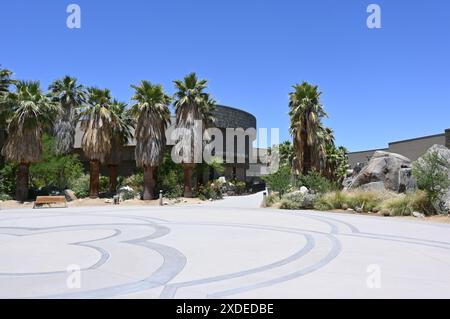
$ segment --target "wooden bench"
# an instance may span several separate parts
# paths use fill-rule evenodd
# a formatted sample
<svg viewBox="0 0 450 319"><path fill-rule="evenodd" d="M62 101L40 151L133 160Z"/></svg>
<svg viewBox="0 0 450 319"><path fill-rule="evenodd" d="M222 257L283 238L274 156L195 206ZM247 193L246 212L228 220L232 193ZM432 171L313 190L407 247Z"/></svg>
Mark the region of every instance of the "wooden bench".
<svg viewBox="0 0 450 319"><path fill-rule="evenodd" d="M54 204L64 204L64 207L67 208L67 202L65 196L37 196L36 200L35 200L33 208L35 209L38 208L42 208L43 205L48 205L48 208L55 208L51 206Z"/></svg>

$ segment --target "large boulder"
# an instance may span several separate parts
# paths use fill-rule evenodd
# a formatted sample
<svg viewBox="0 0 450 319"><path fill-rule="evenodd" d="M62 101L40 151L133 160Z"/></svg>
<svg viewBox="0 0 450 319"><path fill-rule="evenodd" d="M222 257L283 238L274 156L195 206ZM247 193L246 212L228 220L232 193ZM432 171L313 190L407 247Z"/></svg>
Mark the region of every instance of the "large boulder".
<svg viewBox="0 0 450 319"><path fill-rule="evenodd" d="M382 151L377 151L366 166L362 168L360 172L355 175L351 181L347 180L344 182L348 185L346 189L356 189L371 183L377 190L380 189L380 183L384 184L384 188L391 191L398 192L402 191L400 184L400 171L403 169L411 169L411 160L399 154ZM402 182L409 185L413 182L407 181Z"/></svg>
<svg viewBox="0 0 450 319"><path fill-rule="evenodd" d="M64 194L67 201L69 202L77 200L77 196L75 195L74 191L70 190L71 189L66 189L65 191L64 189Z"/></svg>
<svg viewBox="0 0 450 319"><path fill-rule="evenodd" d="M410 168L401 168L399 172L399 188L398 192L403 193L411 192L415 190L416 190L417 187L416 182L412 174L412 169Z"/></svg>

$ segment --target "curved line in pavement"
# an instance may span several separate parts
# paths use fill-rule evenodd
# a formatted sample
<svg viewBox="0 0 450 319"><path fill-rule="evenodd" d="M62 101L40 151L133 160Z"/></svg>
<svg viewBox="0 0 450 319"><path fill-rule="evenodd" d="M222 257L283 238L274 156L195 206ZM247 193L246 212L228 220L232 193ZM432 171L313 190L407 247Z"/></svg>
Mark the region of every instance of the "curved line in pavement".
<svg viewBox="0 0 450 319"><path fill-rule="evenodd" d="M228 296L262 288L278 284L298 278L306 275L316 271L324 267L337 257L341 251L342 247L338 239L331 235L328 237L331 241L333 246L329 254L317 263L290 274L283 276L270 280L263 282L238 288L223 291L207 295L208 298L222 298Z"/></svg>
<svg viewBox="0 0 450 319"><path fill-rule="evenodd" d="M100 247L89 245L89 243L105 240L121 235L121 231L117 229L114 229L114 234L106 236L107 237L100 238L93 240L80 242L76 243L71 243L67 245L69 245L86 247L94 250L100 253L100 257L98 261L94 264L86 268L79 269L80 271L84 271L97 269L103 265L111 257L108 251ZM0 276L20 277L31 276L51 275L67 273L67 271L50 271L48 272L21 273L0 273ZM25 236L24 234L19 236Z"/></svg>
<svg viewBox="0 0 450 319"><path fill-rule="evenodd" d="M156 231L148 236L123 242L145 247L154 250L162 256L163 260L163 264L146 279L124 284L81 292L57 294L48 296L38 297L36 298L47 299L45 298L56 299L71 298L75 299L79 298L83 299L92 298L107 298L138 292L165 285L168 282L178 275L185 266L186 262L186 257L180 252L174 248L155 243L147 242L150 239L155 239L166 235L170 232L169 228L155 224L152 225Z"/></svg>
<svg viewBox="0 0 450 319"><path fill-rule="evenodd" d="M314 238L310 235L304 234L306 240L306 244L303 248L292 255L286 258L273 263L258 267L242 271L218 276L195 280L179 283L170 284L165 287L160 296L160 298L165 299L174 298L176 293L179 288L184 288L186 287L204 284L236 278L244 276L258 273L280 267L293 262L299 259L304 256L308 253L314 248L315 244Z"/></svg>

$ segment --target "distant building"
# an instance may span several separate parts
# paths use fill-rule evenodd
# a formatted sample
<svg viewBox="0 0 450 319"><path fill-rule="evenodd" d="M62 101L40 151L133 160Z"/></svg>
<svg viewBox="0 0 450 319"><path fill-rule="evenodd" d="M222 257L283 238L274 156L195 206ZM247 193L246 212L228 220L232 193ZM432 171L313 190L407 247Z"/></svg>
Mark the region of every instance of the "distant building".
<svg viewBox="0 0 450 319"><path fill-rule="evenodd" d="M385 151L400 154L407 157L413 161L417 160L420 157L432 146L436 144L444 145L450 149L450 129L447 129L444 133L440 134L422 137L399 141L389 143L388 148L369 150L356 152L352 152L348 154L349 163L351 167L355 167L359 163L367 163L373 155L375 151Z"/></svg>
<svg viewBox="0 0 450 319"><path fill-rule="evenodd" d="M261 176L265 175L265 170L266 166L259 163L255 164L249 161L250 152L256 153L257 152L264 154L267 152L263 149L259 150L253 148L253 143L248 136L237 132L234 141L226 141L226 128L256 129L257 125L256 118L251 114L242 110L227 106L218 105L215 112L216 125L222 132L224 140L224 149L222 154L214 154L218 157L223 157L225 172L219 176L224 176L228 179L235 179L250 183L259 180ZM119 174L123 176L130 176L136 171L135 154L135 148L136 142L134 138L130 142L124 149L121 163L119 167ZM85 166L86 170L88 169L88 159L85 157L81 148L82 131L77 127L74 150L80 155L81 160ZM238 139L242 139L245 144L245 152L241 153L237 152L237 147ZM211 171L206 173L205 180L219 178L217 172ZM234 147L234 160L231 164L226 162L226 158L227 152L233 152ZM106 166L103 165L101 173L107 176ZM174 128L175 118L172 116L172 124L168 131ZM175 143L168 139L167 146L169 148Z"/></svg>

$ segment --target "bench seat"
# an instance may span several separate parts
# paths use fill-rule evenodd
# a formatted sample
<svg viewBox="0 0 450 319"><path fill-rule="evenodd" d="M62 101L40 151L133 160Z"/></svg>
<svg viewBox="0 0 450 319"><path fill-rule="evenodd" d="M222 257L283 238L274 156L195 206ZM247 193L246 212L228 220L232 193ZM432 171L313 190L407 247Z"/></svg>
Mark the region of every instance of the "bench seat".
<svg viewBox="0 0 450 319"><path fill-rule="evenodd" d="M32 208L41 208L45 205L48 205L48 208L52 208L53 203L54 204L64 204L64 207L67 208L67 202L65 196L37 196L37 197L34 203L34 207Z"/></svg>

